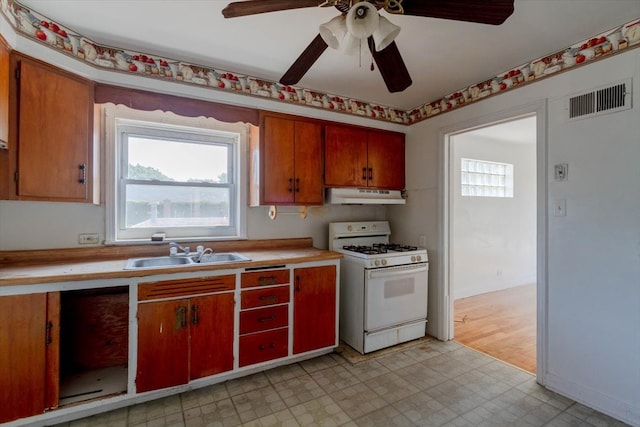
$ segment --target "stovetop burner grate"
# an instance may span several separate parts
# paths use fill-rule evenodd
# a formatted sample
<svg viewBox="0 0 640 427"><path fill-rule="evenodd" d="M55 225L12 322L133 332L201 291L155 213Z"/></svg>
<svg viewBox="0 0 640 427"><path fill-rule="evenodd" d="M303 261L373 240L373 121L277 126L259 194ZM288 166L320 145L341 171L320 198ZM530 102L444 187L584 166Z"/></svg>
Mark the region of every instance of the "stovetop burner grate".
<svg viewBox="0 0 640 427"><path fill-rule="evenodd" d="M392 243L375 243L371 245L347 245L343 246L344 250L360 253L369 255L380 254L384 254L390 252L404 252L415 251L418 249L416 246L404 245Z"/></svg>

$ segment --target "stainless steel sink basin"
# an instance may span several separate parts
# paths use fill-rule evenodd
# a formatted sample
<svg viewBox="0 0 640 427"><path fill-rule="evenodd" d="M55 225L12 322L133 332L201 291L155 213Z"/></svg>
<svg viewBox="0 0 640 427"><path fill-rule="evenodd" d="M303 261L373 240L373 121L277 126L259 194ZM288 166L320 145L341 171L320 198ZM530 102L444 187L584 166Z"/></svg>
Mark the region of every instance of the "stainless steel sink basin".
<svg viewBox="0 0 640 427"><path fill-rule="evenodd" d="M144 258L133 258L128 260L124 269L139 269L150 268L173 267L194 265L203 264L218 264L245 261L250 261L250 259L238 253L213 253L203 255L199 261L197 255L191 256L164 256Z"/></svg>
<svg viewBox="0 0 640 427"><path fill-rule="evenodd" d="M195 261L190 257L181 257L159 256L161 257L139 258L129 259L124 269L131 269L152 268L176 266L195 264Z"/></svg>
<svg viewBox="0 0 640 427"><path fill-rule="evenodd" d="M238 253L232 252L234 253L217 253L207 254L203 255L199 262L199 263L203 264L220 263L233 262L246 261L250 261L250 259Z"/></svg>

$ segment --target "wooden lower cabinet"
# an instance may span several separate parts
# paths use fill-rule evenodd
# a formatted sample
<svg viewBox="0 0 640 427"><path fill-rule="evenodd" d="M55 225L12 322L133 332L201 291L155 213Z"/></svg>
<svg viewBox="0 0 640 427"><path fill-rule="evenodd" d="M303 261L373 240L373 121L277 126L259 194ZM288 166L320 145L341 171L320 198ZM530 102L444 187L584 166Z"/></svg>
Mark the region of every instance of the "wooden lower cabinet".
<svg viewBox="0 0 640 427"><path fill-rule="evenodd" d="M136 383L136 390L140 392L153 390L187 383L191 379L200 378L233 369L234 297L232 292L187 298L176 300L140 303L138 307L138 357Z"/></svg>
<svg viewBox="0 0 640 427"><path fill-rule="evenodd" d="M288 328L282 328L268 331L240 336L239 341L239 365L241 367L288 356L288 336L289 332Z"/></svg>
<svg viewBox="0 0 640 427"><path fill-rule="evenodd" d="M0 297L0 390L0 423L39 414L58 405L58 392L60 292L43 293Z"/></svg>
<svg viewBox="0 0 640 427"><path fill-rule="evenodd" d="M298 268L294 270L294 286L293 353L296 354L331 346L336 344L336 266L322 266L320 267Z"/></svg>
<svg viewBox="0 0 640 427"><path fill-rule="evenodd" d="M222 294L192 298L190 302L191 319L190 332L191 341L190 346L191 351L190 370L190 379L196 379L223 372L233 370L234 308L234 297L233 293Z"/></svg>

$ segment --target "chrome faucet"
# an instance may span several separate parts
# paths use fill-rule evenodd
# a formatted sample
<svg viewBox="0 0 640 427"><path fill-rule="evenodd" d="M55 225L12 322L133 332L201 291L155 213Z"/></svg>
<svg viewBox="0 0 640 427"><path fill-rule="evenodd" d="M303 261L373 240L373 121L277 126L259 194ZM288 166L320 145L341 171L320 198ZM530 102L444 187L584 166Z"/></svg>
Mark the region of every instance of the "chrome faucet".
<svg viewBox="0 0 640 427"><path fill-rule="evenodd" d="M172 241L173 242L169 242L170 248L170 256L188 256L190 253L190 248L187 246L183 246L177 243ZM183 253L178 254L178 250L182 252Z"/></svg>

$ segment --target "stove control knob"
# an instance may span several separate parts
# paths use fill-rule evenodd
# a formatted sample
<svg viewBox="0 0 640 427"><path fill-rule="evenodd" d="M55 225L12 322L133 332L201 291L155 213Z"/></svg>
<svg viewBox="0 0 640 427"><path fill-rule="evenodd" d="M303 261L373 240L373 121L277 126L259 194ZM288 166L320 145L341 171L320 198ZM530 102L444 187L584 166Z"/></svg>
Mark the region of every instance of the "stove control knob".
<svg viewBox="0 0 640 427"><path fill-rule="evenodd" d="M347 228L348 231L351 232L353 228L352 225L348 225Z"/></svg>
<svg viewBox="0 0 640 427"><path fill-rule="evenodd" d="M382 261L381 261L383 266L387 265L387 261L386 259L382 259Z"/></svg>
<svg viewBox="0 0 640 427"><path fill-rule="evenodd" d="M412 262L416 262L416 257L414 254L412 257L411 255L411 260Z"/></svg>
<svg viewBox="0 0 640 427"><path fill-rule="evenodd" d="M374 266L379 266L380 264L380 260L375 260L374 264L376 265Z"/></svg>
<svg viewBox="0 0 640 427"><path fill-rule="evenodd" d="M422 259L420 255L417 256L417 260L418 262L422 261Z"/></svg>

